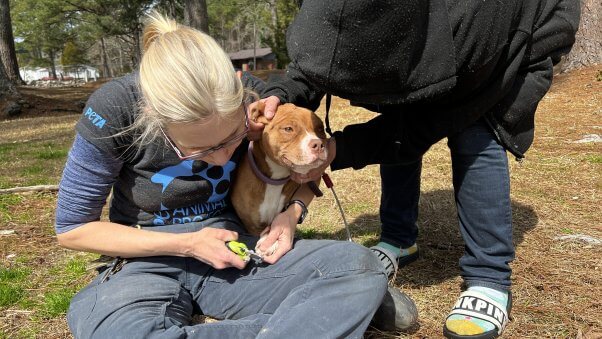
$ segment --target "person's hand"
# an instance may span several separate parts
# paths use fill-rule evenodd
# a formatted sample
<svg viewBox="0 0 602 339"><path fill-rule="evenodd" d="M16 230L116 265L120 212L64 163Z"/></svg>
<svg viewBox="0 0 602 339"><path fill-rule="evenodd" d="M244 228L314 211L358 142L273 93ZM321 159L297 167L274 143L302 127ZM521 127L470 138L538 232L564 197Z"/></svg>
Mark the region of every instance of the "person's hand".
<svg viewBox="0 0 602 339"><path fill-rule="evenodd" d="M265 119L270 120L273 118L278 107L281 103L277 96L271 96L263 99L261 99L248 105L249 119L249 131L247 135L249 140L255 141L260 139L263 131L264 124L258 116L263 116Z"/></svg>
<svg viewBox="0 0 602 339"><path fill-rule="evenodd" d="M263 112L264 116L270 120L273 118L276 113L277 109L281 104L280 99L275 96L271 96L260 100L264 103L265 107Z"/></svg>
<svg viewBox="0 0 602 339"><path fill-rule="evenodd" d="M267 228L268 232L267 235L262 235L262 239L258 243L256 249L260 253L265 253L263 260L268 263L273 264L277 262L282 256L292 249L294 236L298 219L295 214L295 209L290 206L287 210L277 215L272 222L271 226ZM274 249L273 253L269 253L273 247Z"/></svg>
<svg viewBox="0 0 602 339"><path fill-rule="evenodd" d="M317 168L313 169L306 173L301 173L291 172L291 179L292 180L300 184L306 183L312 181L318 181L327 168L328 168L334 159L336 155L336 142L334 137L331 138L326 141L327 158L323 164Z"/></svg>
<svg viewBox="0 0 602 339"><path fill-rule="evenodd" d="M187 252L188 256L192 257L209 265L217 269L222 269L230 267L235 267L241 269L245 267L246 263L237 255L228 249L225 243L228 241L233 241L238 239L238 234L232 231L221 229L207 227L199 231L195 232L189 234L190 236L187 248Z"/></svg>

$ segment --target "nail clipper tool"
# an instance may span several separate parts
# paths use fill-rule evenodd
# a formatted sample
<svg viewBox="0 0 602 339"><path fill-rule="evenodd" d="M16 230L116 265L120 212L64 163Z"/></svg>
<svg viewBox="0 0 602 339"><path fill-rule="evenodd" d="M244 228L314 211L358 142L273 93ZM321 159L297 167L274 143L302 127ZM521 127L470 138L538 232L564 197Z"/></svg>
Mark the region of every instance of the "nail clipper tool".
<svg viewBox="0 0 602 339"><path fill-rule="evenodd" d="M263 256L259 255L253 250L248 249L247 245L243 243L235 241L229 241L225 244L231 251L240 257L243 261L247 262L251 260L258 264L263 262Z"/></svg>

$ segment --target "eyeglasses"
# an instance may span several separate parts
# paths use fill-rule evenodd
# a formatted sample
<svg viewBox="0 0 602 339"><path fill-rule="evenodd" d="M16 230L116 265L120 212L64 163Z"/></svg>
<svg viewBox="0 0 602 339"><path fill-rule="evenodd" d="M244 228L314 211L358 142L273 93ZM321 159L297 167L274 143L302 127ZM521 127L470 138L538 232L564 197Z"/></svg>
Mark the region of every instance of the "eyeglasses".
<svg viewBox="0 0 602 339"><path fill-rule="evenodd" d="M172 148L179 158L181 160L199 159L207 156L219 150L233 145L241 141L247 134L249 130L249 123L246 104L242 104L244 111L244 120L245 126L244 131L213 147L208 148L208 149L195 152L188 155L184 155L182 151L177 147L175 143L167 134L161 126L160 128L161 132L165 138L167 142Z"/></svg>

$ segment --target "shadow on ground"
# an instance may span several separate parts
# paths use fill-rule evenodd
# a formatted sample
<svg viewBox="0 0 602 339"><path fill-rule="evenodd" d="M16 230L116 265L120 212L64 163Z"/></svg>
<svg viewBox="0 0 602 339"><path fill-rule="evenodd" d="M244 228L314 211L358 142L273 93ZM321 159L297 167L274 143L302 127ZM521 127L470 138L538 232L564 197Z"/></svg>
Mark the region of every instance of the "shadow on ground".
<svg viewBox="0 0 602 339"><path fill-rule="evenodd" d="M405 284L411 287L423 287L438 284L446 280L457 277L460 273L458 262L464 251L464 245L460 235L455 206L453 190L436 190L428 192L422 192L420 204L418 245L421 253L419 260L407 267L400 270L397 277L397 283ZM522 243L525 233L534 228L538 221L538 217L532 207L512 200L513 224L513 238L515 246ZM363 214L350 221L350 229L353 237L357 239L363 236L368 236L379 230L380 223L378 214ZM312 232L311 238L320 239L346 239L346 229L342 228L336 232ZM365 243L366 247L374 243Z"/></svg>

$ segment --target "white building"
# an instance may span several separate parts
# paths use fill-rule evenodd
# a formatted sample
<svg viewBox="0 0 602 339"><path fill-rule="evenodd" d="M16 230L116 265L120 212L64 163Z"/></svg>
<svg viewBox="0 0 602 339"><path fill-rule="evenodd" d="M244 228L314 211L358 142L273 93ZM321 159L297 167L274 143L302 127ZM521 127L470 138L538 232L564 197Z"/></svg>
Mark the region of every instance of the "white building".
<svg viewBox="0 0 602 339"><path fill-rule="evenodd" d="M47 67L24 67L19 69L22 79L26 82L37 80L65 80L82 79L86 81L92 80L96 81L99 76L99 72L97 68L86 65L62 66L57 64L56 69L56 74L58 79L52 79L51 68Z"/></svg>

